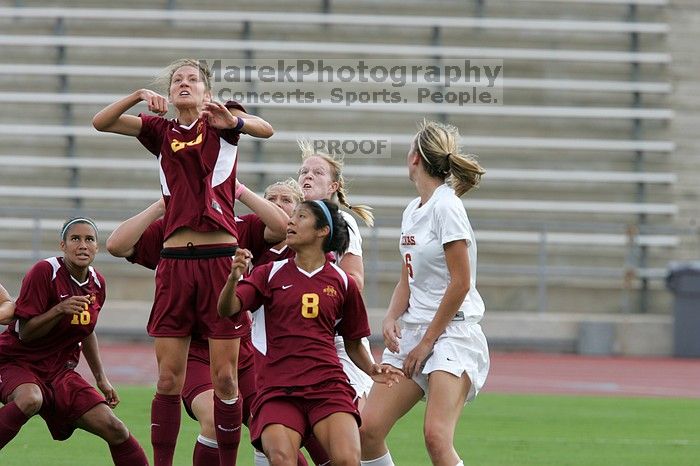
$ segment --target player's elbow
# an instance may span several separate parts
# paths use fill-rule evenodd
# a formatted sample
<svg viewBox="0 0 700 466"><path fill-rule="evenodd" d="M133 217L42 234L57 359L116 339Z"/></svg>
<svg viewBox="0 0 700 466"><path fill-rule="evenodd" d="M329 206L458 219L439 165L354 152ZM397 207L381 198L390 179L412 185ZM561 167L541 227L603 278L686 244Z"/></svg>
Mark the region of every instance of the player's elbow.
<svg viewBox="0 0 700 466"><path fill-rule="evenodd" d="M255 124L250 126L252 127L248 129L248 134L255 137L265 139L269 138L274 134L274 130L272 126L267 122L259 118L255 120Z"/></svg>
<svg viewBox="0 0 700 466"><path fill-rule="evenodd" d="M105 120L99 112L98 114L97 114L93 117L92 122L93 127L98 131L102 132L106 132L109 130L109 126Z"/></svg>
<svg viewBox="0 0 700 466"><path fill-rule="evenodd" d="M240 301L235 297L232 303L230 300L219 298L217 305L217 311L220 317L224 318L229 317L239 312L240 308Z"/></svg>
<svg viewBox="0 0 700 466"><path fill-rule="evenodd" d="M265 121L263 121L260 129L260 133L258 137L267 139L268 138L272 137L274 133L274 129L273 128L270 124Z"/></svg>
<svg viewBox="0 0 700 466"><path fill-rule="evenodd" d="M462 300L465 299L470 289L470 284L468 279L463 279L461 278L456 280L453 279L450 283L450 287L452 288L453 293L457 296Z"/></svg>
<svg viewBox="0 0 700 466"><path fill-rule="evenodd" d="M359 291L362 292L364 287L364 274L362 273L350 273Z"/></svg>
<svg viewBox="0 0 700 466"><path fill-rule="evenodd" d="M108 251L112 256L117 257L128 257L131 248L126 248L123 244L111 235L109 236L106 242L106 247Z"/></svg>

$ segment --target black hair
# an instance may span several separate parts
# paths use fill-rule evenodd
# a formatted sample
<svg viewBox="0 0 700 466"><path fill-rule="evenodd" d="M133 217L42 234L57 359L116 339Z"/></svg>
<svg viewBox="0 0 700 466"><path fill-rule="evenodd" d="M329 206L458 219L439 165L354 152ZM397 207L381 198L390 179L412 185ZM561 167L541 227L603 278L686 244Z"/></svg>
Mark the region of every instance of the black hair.
<svg viewBox="0 0 700 466"><path fill-rule="evenodd" d="M77 224L85 224L89 225L94 229L96 238L98 234L98 230L95 223L92 219L85 217L80 216L71 218L65 221L61 228L60 236L62 241L66 241L68 231L71 226Z"/></svg>
<svg viewBox="0 0 700 466"><path fill-rule="evenodd" d="M322 202L327 207L332 219L333 227L332 235L329 235L323 243L323 250L326 254L331 251L341 255L348 249L350 240L349 237L349 228L336 203L326 200L320 201L305 201L301 204L308 207L311 211L316 219L315 226L317 230L329 225L328 219L322 208L317 202Z"/></svg>

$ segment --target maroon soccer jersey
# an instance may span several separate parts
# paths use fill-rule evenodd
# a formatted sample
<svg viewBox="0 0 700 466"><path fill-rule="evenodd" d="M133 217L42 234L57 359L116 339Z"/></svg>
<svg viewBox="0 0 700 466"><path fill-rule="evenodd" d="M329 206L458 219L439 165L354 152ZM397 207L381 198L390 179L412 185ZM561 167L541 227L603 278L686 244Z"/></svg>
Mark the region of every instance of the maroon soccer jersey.
<svg viewBox="0 0 700 466"><path fill-rule="evenodd" d="M106 296L104 279L93 267L89 267L88 277L84 283L80 283L71 276L61 257L53 257L41 261L34 265L24 277L20 293L16 303L15 318L28 320L44 313L60 302L72 296L90 296L92 304L81 315L64 315L59 321L46 335L30 342L22 342L19 337L19 324L15 320L0 336L0 361L10 361L30 368L41 378L52 378L63 369L77 365L80 352L80 344L94 329Z"/></svg>
<svg viewBox="0 0 700 466"><path fill-rule="evenodd" d="M155 270L160 260L160 252L163 248L164 236L164 224L163 219L158 219L151 223L142 234L137 242L134 246L132 255L126 258L129 262L141 265L152 270Z"/></svg>
<svg viewBox="0 0 700 466"><path fill-rule="evenodd" d="M161 117L141 114L142 126L138 139L149 151L158 157L161 187L166 207L164 219L164 238L168 238L179 227L188 227L195 231L204 232L224 230L236 237L238 236L234 219L234 199L239 132L231 129L221 130L213 127L206 121L198 119L189 126L183 126L175 120L167 120Z"/></svg>
<svg viewBox="0 0 700 466"><path fill-rule="evenodd" d="M300 270L292 259L282 261L266 264L254 269L250 276L238 284L236 293L242 304L242 309L258 309L256 319L263 318L253 335L253 341L256 351L256 365L258 373L258 383L261 390L272 387L307 386L330 380L347 380L334 345L335 332L349 339L358 339L370 335L370 331L365 306L355 282L333 263L327 262L313 274Z"/></svg>
<svg viewBox="0 0 700 466"><path fill-rule="evenodd" d="M264 240L264 233L266 226L257 214L252 213L235 218L238 234L238 246L247 249L253 254L254 261L256 257L263 255L271 245Z"/></svg>
<svg viewBox="0 0 700 466"><path fill-rule="evenodd" d="M286 259L291 259L295 257L295 252L285 244L281 248L277 249L270 247L259 256L257 257L254 256L252 260L253 266L257 266Z"/></svg>

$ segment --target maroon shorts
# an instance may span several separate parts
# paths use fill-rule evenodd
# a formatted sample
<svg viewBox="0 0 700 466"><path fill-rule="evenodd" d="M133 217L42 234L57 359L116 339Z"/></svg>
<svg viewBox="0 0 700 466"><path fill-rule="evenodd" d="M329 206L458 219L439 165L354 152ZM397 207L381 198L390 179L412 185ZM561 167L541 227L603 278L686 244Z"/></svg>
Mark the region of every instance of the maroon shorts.
<svg viewBox="0 0 700 466"><path fill-rule="evenodd" d="M182 399L186 412L192 419L197 420L192 409L192 403L199 394L209 390L213 390L211 379L208 345L204 346L198 342L193 342L190 346L186 372L186 376L182 392ZM238 382L239 396L243 402L243 421L247 426L250 410L250 404L255 393L255 376L252 340L248 336L241 339L238 363Z"/></svg>
<svg viewBox="0 0 700 466"><path fill-rule="evenodd" d="M261 436L267 425L280 424L299 433L303 439L310 435L315 424L332 414L340 412L346 412L352 414L356 419L359 427L361 420L360 415L354 402L355 392L346 381L338 380L330 380L316 385L305 387L272 388L264 391L256 396L252 406L252 419L250 429L251 442L258 450L263 451Z"/></svg>
<svg viewBox="0 0 700 466"><path fill-rule="evenodd" d="M38 414L44 419L52 436L56 440L67 440L76 428L75 422L91 409L101 403L106 403L104 397L78 373L71 369L67 369L49 380L42 380L28 368L11 364L7 364L0 367L0 401L6 403L9 397L16 388L23 384L34 384L40 388L43 400L41 408Z"/></svg>
<svg viewBox="0 0 700 466"><path fill-rule="evenodd" d="M211 376L209 360L208 347L206 349L206 357L202 359L201 351L198 347L194 352L191 346L188 357L185 380L182 391L182 400L187 413L192 419L197 420L192 409L192 404L195 398L200 394L209 390L213 390L213 385L211 381Z"/></svg>
<svg viewBox="0 0 700 466"><path fill-rule="evenodd" d="M238 313L235 318L220 319L217 312L218 298L230 272L232 260L236 247L229 245L207 245L194 247L170 248L163 249L156 274L156 293L147 328L149 335L155 337L183 337L198 332L205 338L225 339L238 338L245 329L248 319L247 313Z"/></svg>

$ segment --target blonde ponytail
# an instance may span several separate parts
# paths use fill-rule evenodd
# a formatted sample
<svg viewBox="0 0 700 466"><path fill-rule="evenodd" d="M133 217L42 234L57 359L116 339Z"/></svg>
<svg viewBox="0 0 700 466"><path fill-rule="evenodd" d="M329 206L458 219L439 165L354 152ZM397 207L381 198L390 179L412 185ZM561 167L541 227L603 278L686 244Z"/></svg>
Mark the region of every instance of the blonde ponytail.
<svg viewBox="0 0 700 466"><path fill-rule="evenodd" d="M479 185L481 177L486 172L477 161L475 155L461 153L461 149L458 145L459 135L458 129L453 126L432 121L424 120L419 126L419 130L414 141L414 146L422 158L424 167L429 176L446 179L458 197Z"/></svg>

